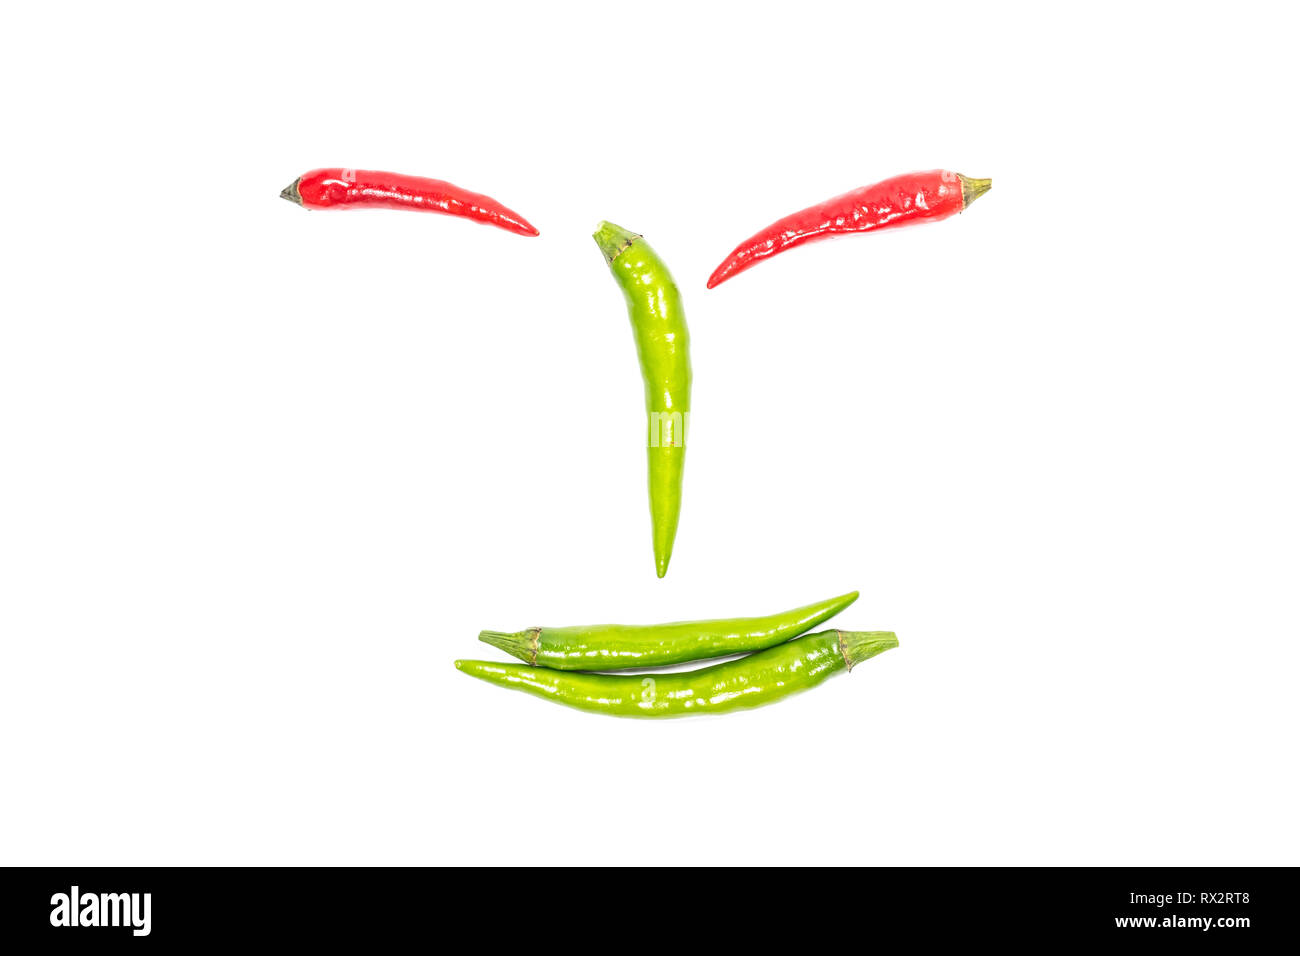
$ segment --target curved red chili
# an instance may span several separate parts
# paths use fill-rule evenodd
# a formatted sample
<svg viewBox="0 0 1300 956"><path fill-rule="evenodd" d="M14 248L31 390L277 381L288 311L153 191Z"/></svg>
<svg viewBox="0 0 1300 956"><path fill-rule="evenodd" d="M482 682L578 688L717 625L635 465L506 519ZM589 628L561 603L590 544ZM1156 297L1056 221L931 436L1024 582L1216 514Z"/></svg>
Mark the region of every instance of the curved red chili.
<svg viewBox="0 0 1300 956"><path fill-rule="evenodd" d="M706 285L710 289L767 258L799 245L840 234L871 231L926 220L939 220L960 212L991 188L991 179L972 179L944 169L897 176L844 194L782 218L744 241L714 270Z"/></svg>
<svg viewBox="0 0 1300 956"><path fill-rule="evenodd" d="M281 197L312 209L337 208L388 208L411 209L457 216L492 225L525 236L537 236L539 231L520 215L488 196L471 192L444 181L387 172L355 169L323 168L306 173L281 192Z"/></svg>

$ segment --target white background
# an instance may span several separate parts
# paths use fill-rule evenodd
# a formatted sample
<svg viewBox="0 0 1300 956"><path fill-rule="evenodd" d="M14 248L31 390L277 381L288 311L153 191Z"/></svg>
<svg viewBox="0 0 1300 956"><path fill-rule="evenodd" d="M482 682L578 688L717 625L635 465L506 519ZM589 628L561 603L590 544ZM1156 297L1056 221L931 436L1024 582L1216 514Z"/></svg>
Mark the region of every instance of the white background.
<svg viewBox="0 0 1300 956"><path fill-rule="evenodd" d="M385 5L74 6L7 13L2 39L4 187L0 379L0 862L23 864L382 863L820 863L1297 864L1297 853L1297 284L1296 20L1283 7L785 4ZM502 657L475 639L479 630L775 612L855 588L863 593L840 627L897 630L902 646L808 694L760 711L670 723L606 720L476 682L452 669L454 657ZM675 270L692 328L696 389L682 519L669 577L655 580L645 491L642 390L623 301L589 235L603 217L643 233ZM895 173L936 167L994 179L993 192L947 223L805 246L706 293L705 277L738 241L782 214ZM536 240L442 217L389 212L307 213L276 196L300 172L333 164L432 175L496 196L541 228Z"/></svg>

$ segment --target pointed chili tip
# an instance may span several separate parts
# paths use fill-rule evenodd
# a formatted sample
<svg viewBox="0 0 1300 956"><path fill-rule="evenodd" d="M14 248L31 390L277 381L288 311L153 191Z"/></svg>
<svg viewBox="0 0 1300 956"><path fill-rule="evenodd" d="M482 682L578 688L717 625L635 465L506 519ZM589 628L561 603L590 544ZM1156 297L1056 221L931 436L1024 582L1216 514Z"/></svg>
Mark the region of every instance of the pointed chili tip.
<svg viewBox="0 0 1300 956"><path fill-rule="evenodd" d="M677 521L675 517L670 520L655 521L652 530L653 551L657 577L661 579L666 576L674 550Z"/></svg>
<svg viewBox="0 0 1300 956"><path fill-rule="evenodd" d="M602 221L592 236L608 263L612 263L619 255L641 236L607 221Z"/></svg>
<svg viewBox="0 0 1300 956"><path fill-rule="evenodd" d="M459 659L454 661L454 664L457 670L464 670L464 665L468 662Z"/></svg>
<svg viewBox="0 0 1300 956"><path fill-rule="evenodd" d="M716 268L707 280L706 288L711 289L726 281L738 271L733 260L734 253Z"/></svg>
<svg viewBox="0 0 1300 956"><path fill-rule="evenodd" d="M302 201L299 189L299 185L301 181L301 177L296 179L279 194L281 198L295 203L302 206Z"/></svg>
<svg viewBox="0 0 1300 956"><path fill-rule="evenodd" d="M975 179L958 174L962 185L963 203L963 210L967 208L977 199L991 189L992 180L988 178L980 179Z"/></svg>
<svg viewBox="0 0 1300 956"><path fill-rule="evenodd" d="M500 222L496 223L506 229L519 235L527 237L535 237L539 235L539 230L521 216L516 213L511 212L509 217L503 218Z"/></svg>

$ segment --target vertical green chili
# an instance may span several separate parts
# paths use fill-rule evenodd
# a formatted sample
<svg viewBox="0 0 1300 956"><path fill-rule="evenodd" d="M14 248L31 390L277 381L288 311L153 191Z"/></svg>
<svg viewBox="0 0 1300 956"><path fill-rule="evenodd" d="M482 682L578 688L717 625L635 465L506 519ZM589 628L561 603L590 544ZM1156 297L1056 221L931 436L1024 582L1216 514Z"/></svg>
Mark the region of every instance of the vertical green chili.
<svg viewBox="0 0 1300 956"><path fill-rule="evenodd" d="M641 236L604 221L593 236L625 296L645 386L647 421L649 492L656 573L661 579L667 572L680 514L682 477L689 420L692 375L689 357L689 336L680 294L665 264Z"/></svg>

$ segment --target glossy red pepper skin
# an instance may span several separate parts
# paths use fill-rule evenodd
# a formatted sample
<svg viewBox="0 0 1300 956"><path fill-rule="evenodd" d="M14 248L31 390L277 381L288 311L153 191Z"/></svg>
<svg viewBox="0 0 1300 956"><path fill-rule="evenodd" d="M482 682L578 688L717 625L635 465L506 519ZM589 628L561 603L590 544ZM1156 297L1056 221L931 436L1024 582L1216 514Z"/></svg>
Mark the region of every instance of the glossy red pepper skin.
<svg viewBox="0 0 1300 956"><path fill-rule="evenodd" d="M960 212L991 187L991 180L975 180L944 169L901 175L851 191L780 219L744 241L714 270L707 283L710 289L767 258L799 245L841 234L873 231L925 220L938 221Z"/></svg>
<svg viewBox="0 0 1300 956"><path fill-rule="evenodd" d="M468 191L445 181L381 171L335 168L322 168L306 173L283 191L282 197L311 209L344 208L384 208L411 209L457 216L492 225L525 236L538 236L538 230L519 214L490 197Z"/></svg>

